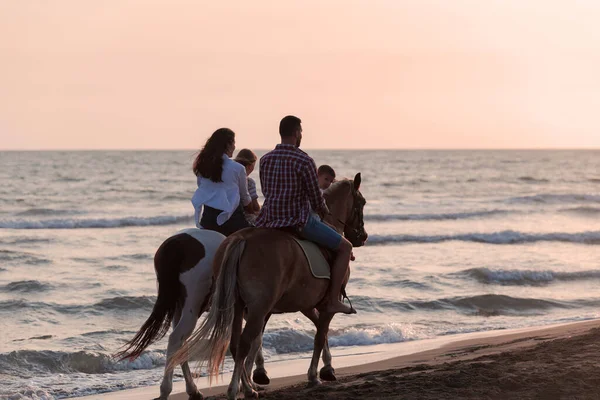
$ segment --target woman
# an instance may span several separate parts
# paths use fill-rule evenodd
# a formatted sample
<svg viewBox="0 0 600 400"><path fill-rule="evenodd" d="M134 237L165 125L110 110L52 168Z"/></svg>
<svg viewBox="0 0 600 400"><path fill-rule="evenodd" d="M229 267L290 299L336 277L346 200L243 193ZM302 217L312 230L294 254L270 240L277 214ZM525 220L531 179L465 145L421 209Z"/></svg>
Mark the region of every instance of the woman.
<svg viewBox="0 0 600 400"><path fill-rule="evenodd" d="M252 201L249 207L251 211L245 213L246 219L252 224L260 211L260 206L258 202L258 196L254 179L248 176L254 171L257 157L250 149L241 149L234 160L245 167L247 179L248 192Z"/></svg>
<svg viewBox="0 0 600 400"><path fill-rule="evenodd" d="M244 216L244 206L249 212L252 203L248 190L245 168L231 159L235 148L235 133L227 128L220 128L212 134L194 161L193 170L197 178L198 187L192 199L195 210L195 222L198 227L216 231L228 236L236 231L250 226Z"/></svg>

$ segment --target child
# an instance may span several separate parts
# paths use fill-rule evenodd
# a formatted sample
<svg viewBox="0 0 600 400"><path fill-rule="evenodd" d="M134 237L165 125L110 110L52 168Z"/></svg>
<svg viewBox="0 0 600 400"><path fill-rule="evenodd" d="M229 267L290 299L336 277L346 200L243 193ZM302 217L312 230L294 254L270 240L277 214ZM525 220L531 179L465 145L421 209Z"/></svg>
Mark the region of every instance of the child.
<svg viewBox="0 0 600 400"><path fill-rule="evenodd" d="M319 188L322 194L327 189L328 189L335 179L335 172L331 166L327 165L322 165L317 168L318 184ZM314 212L311 207L311 209L311 214L318 215Z"/></svg>
<svg viewBox="0 0 600 400"><path fill-rule="evenodd" d="M317 171L319 188L322 192L330 187L335 180L336 175L334 170L330 165L326 165L319 166ZM350 260L352 261L356 260L352 252Z"/></svg>
<svg viewBox="0 0 600 400"><path fill-rule="evenodd" d="M249 177L249 176L254 170L257 157L251 150L247 149L241 149L236 156L235 161L244 166L246 170L248 191L252 200L251 204L252 212L245 212L245 216L248 221L253 224L260 210L260 206L258 202L258 196L254 179Z"/></svg>
<svg viewBox="0 0 600 400"><path fill-rule="evenodd" d="M327 165L322 165L318 168L317 173L318 177L319 187L322 191L326 190L335 180L336 175L334 170L331 166Z"/></svg>

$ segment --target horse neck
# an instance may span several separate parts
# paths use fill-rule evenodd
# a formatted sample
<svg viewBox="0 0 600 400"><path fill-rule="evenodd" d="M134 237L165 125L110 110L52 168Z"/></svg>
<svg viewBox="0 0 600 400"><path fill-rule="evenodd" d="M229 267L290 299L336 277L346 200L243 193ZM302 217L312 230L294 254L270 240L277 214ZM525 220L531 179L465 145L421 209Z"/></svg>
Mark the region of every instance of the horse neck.
<svg viewBox="0 0 600 400"><path fill-rule="evenodd" d="M351 186L344 185L344 186L330 193L328 197L331 215L326 217L325 221L334 226L339 233L343 234L344 230L344 225L349 217L350 207L349 205L352 201Z"/></svg>

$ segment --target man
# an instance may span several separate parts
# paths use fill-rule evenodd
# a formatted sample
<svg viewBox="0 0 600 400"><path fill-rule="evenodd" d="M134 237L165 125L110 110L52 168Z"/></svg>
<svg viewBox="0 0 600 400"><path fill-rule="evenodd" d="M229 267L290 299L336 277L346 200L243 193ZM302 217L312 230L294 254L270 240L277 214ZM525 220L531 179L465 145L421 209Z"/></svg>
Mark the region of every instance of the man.
<svg viewBox="0 0 600 400"><path fill-rule="evenodd" d="M275 149L260 158L260 180L265 201L256 222L256 227L279 228L293 228L298 229L302 237L337 252L331 273L330 289L324 308L326 312L351 314L357 312L340 301L341 288L346 274L352 251L352 244L333 229L321 221L322 216L330 214L319 187L316 164L313 159L300 149L302 134L301 120L294 116L286 116L281 120L279 128L281 142ZM311 207L320 216L316 216L310 212Z"/></svg>

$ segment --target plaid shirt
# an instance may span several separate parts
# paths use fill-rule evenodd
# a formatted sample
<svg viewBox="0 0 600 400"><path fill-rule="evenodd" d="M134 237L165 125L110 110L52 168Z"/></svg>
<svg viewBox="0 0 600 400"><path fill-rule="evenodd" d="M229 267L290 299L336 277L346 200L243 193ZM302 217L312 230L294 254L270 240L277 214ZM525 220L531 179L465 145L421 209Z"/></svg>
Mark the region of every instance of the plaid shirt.
<svg viewBox="0 0 600 400"><path fill-rule="evenodd" d="M261 187L265 200L255 225L261 227L279 228L284 227L302 227L306 224L311 208L316 211L327 209L324 199L318 185L317 168L313 159L294 145L278 144L274 150L261 157L259 166Z"/></svg>

